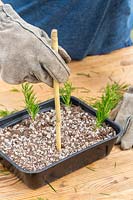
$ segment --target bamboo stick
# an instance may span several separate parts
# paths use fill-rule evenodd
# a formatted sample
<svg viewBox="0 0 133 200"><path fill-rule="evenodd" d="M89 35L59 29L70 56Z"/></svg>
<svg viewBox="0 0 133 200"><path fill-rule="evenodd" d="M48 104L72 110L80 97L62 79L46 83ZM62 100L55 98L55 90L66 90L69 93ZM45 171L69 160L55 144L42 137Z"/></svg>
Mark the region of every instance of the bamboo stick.
<svg viewBox="0 0 133 200"><path fill-rule="evenodd" d="M54 90L55 102L56 118L56 146L58 151L61 151L61 117L60 102L59 86L59 84L55 79L54 81ZM54 50L58 52L58 33L56 29L53 29L51 33L51 39L52 43L51 45L53 49Z"/></svg>

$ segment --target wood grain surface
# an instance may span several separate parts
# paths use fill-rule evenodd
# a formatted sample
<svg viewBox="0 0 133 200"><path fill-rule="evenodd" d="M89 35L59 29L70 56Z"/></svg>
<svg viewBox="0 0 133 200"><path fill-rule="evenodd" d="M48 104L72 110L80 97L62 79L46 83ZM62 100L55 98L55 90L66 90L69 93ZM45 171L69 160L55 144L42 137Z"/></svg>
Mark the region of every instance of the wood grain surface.
<svg viewBox="0 0 133 200"><path fill-rule="evenodd" d="M133 200L133 150L121 151L118 146L115 146L109 156L101 160L95 162L58 180L51 183L56 191L56 193L51 187L47 185L36 190L32 190L28 188L12 174L8 172L4 172L2 167L0 164L0 200L37 200L40 196L45 200ZM88 102L91 102L93 98L100 96L102 89L109 83L116 81L133 85L133 47L129 47L121 50L116 51L107 55L88 57L79 62L73 62L70 64L71 72L70 80L76 88L73 94L74 95ZM21 91L21 86L9 85L0 80L0 109L14 110L15 109L20 110L24 108L23 97ZM41 83L34 86L37 95L40 102L53 97L53 89Z"/></svg>

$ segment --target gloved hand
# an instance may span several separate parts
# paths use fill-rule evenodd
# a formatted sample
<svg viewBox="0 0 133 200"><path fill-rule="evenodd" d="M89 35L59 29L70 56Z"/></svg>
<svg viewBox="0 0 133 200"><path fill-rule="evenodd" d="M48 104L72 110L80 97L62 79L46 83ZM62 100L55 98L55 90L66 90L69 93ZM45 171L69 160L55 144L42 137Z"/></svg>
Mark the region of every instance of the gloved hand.
<svg viewBox="0 0 133 200"><path fill-rule="evenodd" d="M59 54L55 52L55 51L51 49L51 41L47 35L44 31L27 23L15 12L11 6L6 4L0 7L0 74L3 80L8 83L13 84L18 84L22 83L26 81L35 83L38 82L44 82L51 87L55 78L59 83L66 82L70 73L69 69L65 63L65 61L68 62L71 60L69 56L65 51L65 50L59 47Z"/></svg>
<svg viewBox="0 0 133 200"><path fill-rule="evenodd" d="M115 119L115 123L116 122L121 125L124 131L123 136L122 136L117 140L116 144L118 144L120 143L122 149L124 150L129 149L133 147L133 87L130 87L126 93L124 95L123 100L120 106L120 108Z"/></svg>

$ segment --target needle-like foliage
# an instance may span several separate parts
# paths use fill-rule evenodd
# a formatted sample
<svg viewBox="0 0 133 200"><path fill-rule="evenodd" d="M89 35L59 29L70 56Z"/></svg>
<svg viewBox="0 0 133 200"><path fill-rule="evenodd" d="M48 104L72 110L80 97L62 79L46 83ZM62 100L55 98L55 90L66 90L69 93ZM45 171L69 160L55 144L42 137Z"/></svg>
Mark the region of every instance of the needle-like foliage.
<svg viewBox="0 0 133 200"><path fill-rule="evenodd" d="M123 96L124 91L126 91L126 90L128 86L129 85L124 84L120 84L115 82L111 85L108 84L105 89L104 92L99 101L96 102L94 106L97 110L96 119L96 123L97 127L100 127L102 123L103 123L106 118L108 118L110 113L113 108L115 108L118 103L119 103Z"/></svg>
<svg viewBox="0 0 133 200"><path fill-rule="evenodd" d="M64 104L66 105L64 106L70 107L71 105L71 98L72 90L73 92L75 88L71 85L73 84L69 82L66 82L64 85L64 87L60 88L60 94Z"/></svg>
<svg viewBox="0 0 133 200"><path fill-rule="evenodd" d="M34 121L37 114L39 111L39 107L38 102L33 90L33 85L32 85L28 83L24 83L23 85L22 83L22 91L24 95L25 99L25 102L26 108L29 114Z"/></svg>
<svg viewBox="0 0 133 200"><path fill-rule="evenodd" d="M14 113L18 111L17 110L11 111L10 111L6 109L2 109L4 110L0 110L0 117L5 117Z"/></svg>

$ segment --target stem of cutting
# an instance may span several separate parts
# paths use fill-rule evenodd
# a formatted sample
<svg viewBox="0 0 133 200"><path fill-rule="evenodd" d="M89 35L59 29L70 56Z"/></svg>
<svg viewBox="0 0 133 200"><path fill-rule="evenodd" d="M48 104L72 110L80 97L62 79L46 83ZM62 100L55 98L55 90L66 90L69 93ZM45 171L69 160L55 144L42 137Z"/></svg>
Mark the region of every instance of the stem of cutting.
<svg viewBox="0 0 133 200"><path fill-rule="evenodd" d="M54 90L55 102L56 118L56 146L59 152L60 150L61 152L61 116L60 101L59 87L59 83L55 80L54 81ZM58 52L58 34L56 29L53 29L51 33L52 48L57 52Z"/></svg>

